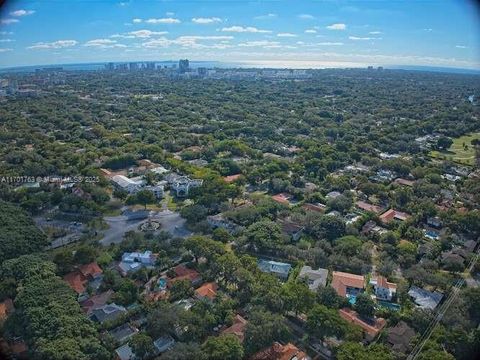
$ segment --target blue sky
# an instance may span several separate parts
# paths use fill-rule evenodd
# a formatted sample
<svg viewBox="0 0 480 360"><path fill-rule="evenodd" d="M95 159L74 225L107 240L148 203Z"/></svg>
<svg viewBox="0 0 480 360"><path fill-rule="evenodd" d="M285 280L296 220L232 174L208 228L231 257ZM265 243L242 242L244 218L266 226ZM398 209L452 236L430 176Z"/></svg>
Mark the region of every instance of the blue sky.
<svg viewBox="0 0 480 360"><path fill-rule="evenodd" d="M26 0L10 1L0 11L0 66L10 66L115 61L169 60L183 58L202 60L249 63L255 65L302 67L387 65L417 65L442 66L480 69L480 9L475 8L474 1L461 0L385 1L312 1L257 1L207 0L173 1L53 0L31 1Z"/></svg>

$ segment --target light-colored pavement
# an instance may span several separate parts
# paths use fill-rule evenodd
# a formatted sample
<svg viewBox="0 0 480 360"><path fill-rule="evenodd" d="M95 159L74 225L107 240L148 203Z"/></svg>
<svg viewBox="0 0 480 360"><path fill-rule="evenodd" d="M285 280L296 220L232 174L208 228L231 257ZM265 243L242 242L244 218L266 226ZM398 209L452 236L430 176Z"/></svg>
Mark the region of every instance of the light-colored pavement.
<svg viewBox="0 0 480 360"><path fill-rule="evenodd" d="M107 246L113 243L120 243L123 239L124 234L129 231L137 231L140 225L148 221L147 219L128 220L126 216L120 215L122 216L109 217L105 217L104 221L109 225L108 229L103 231L103 239L99 242L103 245ZM167 210L151 213L149 219L154 221L158 221L161 225L159 231L166 231L175 237L186 237L192 234L185 227L185 220L178 213Z"/></svg>

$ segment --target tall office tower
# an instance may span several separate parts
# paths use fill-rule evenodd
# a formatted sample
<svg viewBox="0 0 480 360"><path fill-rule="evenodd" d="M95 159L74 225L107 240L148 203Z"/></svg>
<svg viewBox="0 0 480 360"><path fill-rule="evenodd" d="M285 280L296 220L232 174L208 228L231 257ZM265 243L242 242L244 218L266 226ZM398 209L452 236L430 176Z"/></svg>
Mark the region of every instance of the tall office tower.
<svg viewBox="0 0 480 360"><path fill-rule="evenodd" d="M189 60L187 59L181 60L183 59L179 60L179 71L180 73L184 73L189 71Z"/></svg>

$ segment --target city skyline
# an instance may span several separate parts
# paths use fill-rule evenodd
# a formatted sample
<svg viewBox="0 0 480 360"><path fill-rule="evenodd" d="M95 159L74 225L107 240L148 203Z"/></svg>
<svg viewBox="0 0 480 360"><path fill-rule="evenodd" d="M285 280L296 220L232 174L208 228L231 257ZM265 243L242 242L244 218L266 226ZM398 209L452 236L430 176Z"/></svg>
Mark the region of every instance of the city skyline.
<svg viewBox="0 0 480 360"><path fill-rule="evenodd" d="M95 2L75 1L40 2L20 0L8 2L2 9L0 15L0 67L97 62L157 61L187 58L196 61L240 62L247 65L298 68L412 65L480 69L479 55L480 51L478 10L472 2L374 2L329 1L227 2L114 1Z"/></svg>

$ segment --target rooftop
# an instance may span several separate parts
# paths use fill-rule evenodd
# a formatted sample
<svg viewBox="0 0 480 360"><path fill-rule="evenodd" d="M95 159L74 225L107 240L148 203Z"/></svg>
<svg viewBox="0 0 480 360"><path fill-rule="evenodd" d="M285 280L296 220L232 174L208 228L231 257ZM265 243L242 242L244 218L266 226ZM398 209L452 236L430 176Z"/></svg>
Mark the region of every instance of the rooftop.
<svg viewBox="0 0 480 360"><path fill-rule="evenodd" d="M334 288L338 295L345 297L347 294L347 287L359 289L364 289L365 280L364 276L358 275L342 272L338 272L334 271L332 275L332 281L331 286Z"/></svg>
<svg viewBox="0 0 480 360"><path fill-rule="evenodd" d="M421 288L414 286L412 286L408 292L408 295L412 297L417 305L422 308L427 309L434 310L438 305L443 298L443 294L436 292L431 292Z"/></svg>
<svg viewBox="0 0 480 360"><path fill-rule="evenodd" d="M250 356L250 360L309 360L311 359L308 355L293 344L289 343L285 345L275 342L272 346L263 350L258 352L251 357Z"/></svg>
<svg viewBox="0 0 480 360"><path fill-rule="evenodd" d="M376 337L380 331L384 328L386 324L386 320L382 318L376 318L370 322L363 319L359 317L357 313L353 310L348 308L339 309L339 313L342 318L356 325L360 326L365 333L372 339Z"/></svg>
<svg viewBox="0 0 480 360"><path fill-rule="evenodd" d="M221 334L232 334L236 336L239 340L240 342L244 342L245 330L247 324L247 320L246 320L241 316L237 314L234 319L233 324L229 327L221 331Z"/></svg>
<svg viewBox="0 0 480 360"><path fill-rule="evenodd" d="M215 298L217 294L218 286L216 283L212 282L203 285L194 291L197 298L207 298L211 300Z"/></svg>

